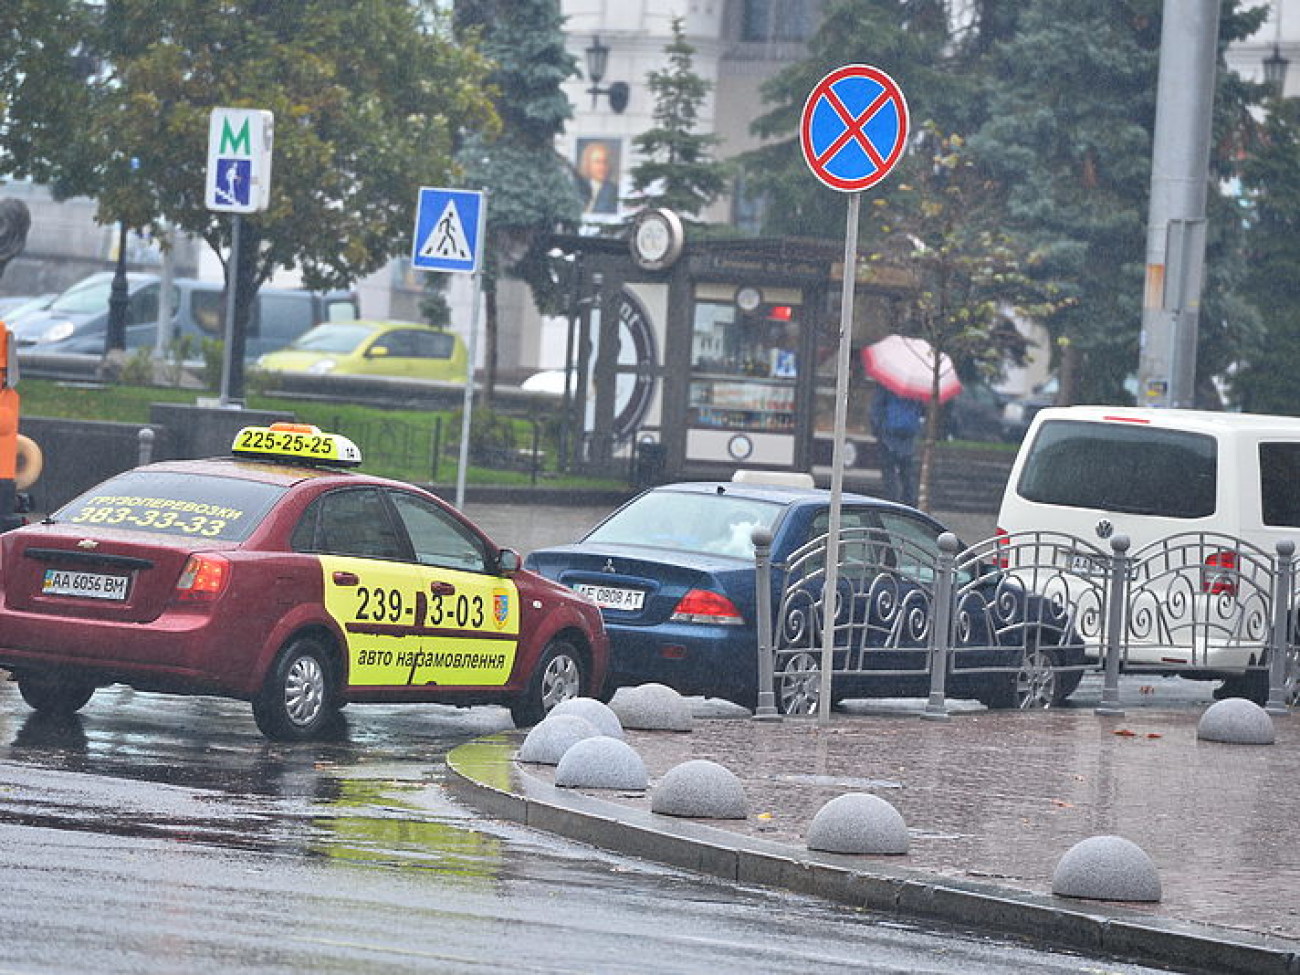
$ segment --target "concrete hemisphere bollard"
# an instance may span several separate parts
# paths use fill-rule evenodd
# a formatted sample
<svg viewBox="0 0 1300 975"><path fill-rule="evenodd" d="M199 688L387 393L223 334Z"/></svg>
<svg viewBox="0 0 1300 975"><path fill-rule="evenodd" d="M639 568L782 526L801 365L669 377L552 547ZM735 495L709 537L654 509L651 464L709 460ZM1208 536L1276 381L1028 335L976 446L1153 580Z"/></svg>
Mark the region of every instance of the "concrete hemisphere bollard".
<svg viewBox="0 0 1300 975"><path fill-rule="evenodd" d="M539 764L557 765L569 748L579 741L599 736L600 732L589 720L575 715L548 715L544 720L533 727L528 733L516 756L518 761Z"/></svg>
<svg viewBox="0 0 1300 975"><path fill-rule="evenodd" d="M601 735L576 742L564 754L556 767L555 784L559 787L643 791L648 787L648 773L642 757L626 742L619 738Z"/></svg>
<svg viewBox="0 0 1300 975"><path fill-rule="evenodd" d="M1259 745L1270 745L1275 743L1275 729L1271 718L1264 708L1245 698L1228 698L1212 704L1202 716L1198 724L1197 735L1198 739L1236 744Z"/></svg>
<svg viewBox="0 0 1300 975"><path fill-rule="evenodd" d="M619 688L609 704L625 728L642 730L693 731L694 716L690 703L675 690L662 684L650 683L631 687Z"/></svg>
<svg viewBox="0 0 1300 975"><path fill-rule="evenodd" d="M1134 843L1120 836L1100 835L1079 842L1062 856L1053 875L1052 892L1061 897L1111 901L1156 902L1161 901L1162 891L1158 871L1150 857Z"/></svg>
<svg viewBox="0 0 1300 975"><path fill-rule="evenodd" d="M573 714L586 719L596 726L602 735L620 739L624 737L623 725L617 715L610 706L594 698L588 697L578 697L565 700L555 705L547 715Z"/></svg>
<svg viewBox="0 0 1300 975"><path fill-rule="evenodd" d="M829 800L815 815L808 828L806 842L809 850L847 854L880 854L899 855L908 853L909 843L906 825L902 816L892 804L877 796L864 793L848 793Z"/></svg>
<svg viewBox="0 0 1300 975"><path fill-rule="evenodd" d="M721 819L746 819L748 814L748 804L742 783L736 775L718 763L704 759L694 759L675 766L667 772L651 794L651 812L679 817Z"/></svg>

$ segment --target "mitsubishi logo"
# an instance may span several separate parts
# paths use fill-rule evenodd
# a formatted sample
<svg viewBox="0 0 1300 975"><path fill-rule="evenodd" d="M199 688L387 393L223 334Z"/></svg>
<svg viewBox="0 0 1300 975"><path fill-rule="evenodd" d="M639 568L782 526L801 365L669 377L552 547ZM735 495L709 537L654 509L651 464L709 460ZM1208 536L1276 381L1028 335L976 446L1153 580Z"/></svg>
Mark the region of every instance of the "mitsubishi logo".
<svg viewBox="0 0 1300 975"><path fill-rule="evenodd" d="M617 570L611 558L607 560L601 571L607 574L615 574Z"/></svg>

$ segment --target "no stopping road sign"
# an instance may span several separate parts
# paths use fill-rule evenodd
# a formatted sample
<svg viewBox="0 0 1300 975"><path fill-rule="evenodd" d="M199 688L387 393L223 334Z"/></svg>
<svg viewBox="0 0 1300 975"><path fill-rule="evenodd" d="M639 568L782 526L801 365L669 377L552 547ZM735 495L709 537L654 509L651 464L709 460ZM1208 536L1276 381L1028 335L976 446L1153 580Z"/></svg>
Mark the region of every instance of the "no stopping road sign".
<svg viewBox="0 0 1300 975"><path fill-rule="evenodd" d="M801 147L807 164L818 179L832 189L851 192L869 188L885 177L900 159L905 148L909 129L908 107L901 89L889 75L874 66L855 64L842 66L825 76L812 90L802 112L800 130Z"/></svg>

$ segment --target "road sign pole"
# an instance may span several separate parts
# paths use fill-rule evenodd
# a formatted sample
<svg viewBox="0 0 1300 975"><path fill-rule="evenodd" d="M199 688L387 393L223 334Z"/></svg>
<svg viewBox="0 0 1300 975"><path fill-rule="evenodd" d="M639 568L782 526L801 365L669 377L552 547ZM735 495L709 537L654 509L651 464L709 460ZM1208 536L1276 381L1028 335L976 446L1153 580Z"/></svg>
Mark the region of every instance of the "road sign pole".
<svg viewBox="0 0 1300 975"><path fill-rule="evenodd" d="M232 245L227 267L225 319L223 329L223 349L221 379L218 405L223 408L231 405L231 382L234 360L234 351L235 309L238 281L240 238L242 219L240 213L232 213Z"/></svg>
<svg viewBox="0 0 1300 975"><path fill-rule="evenodd" d="M475 365L479 314L481 299L481 271L475 271L471 277L472 287L472 302L469 336L467 345L468 361L463 403L462 418L455 500L456 510L463 510L464 502L472 419Z"/></svg>
<svg viewBox="0 0 1300 975"><path fill-rule="evenodd" d="M825 586L823 600L823 624L819 703L819 723L829 723L831 706L839 559L839 546L843 485L843 457L846 439L848 387L856 278L857 246L861 193L850 193L848 199L841 299L831 482L826 547Z"/></svg>

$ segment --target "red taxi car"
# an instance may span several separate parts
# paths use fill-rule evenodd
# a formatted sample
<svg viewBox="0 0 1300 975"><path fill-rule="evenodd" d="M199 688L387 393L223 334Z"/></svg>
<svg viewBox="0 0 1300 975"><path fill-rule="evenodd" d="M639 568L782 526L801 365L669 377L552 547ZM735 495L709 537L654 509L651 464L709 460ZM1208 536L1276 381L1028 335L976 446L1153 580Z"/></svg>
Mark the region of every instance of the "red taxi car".
<svg viewBox="0 0 1300 975"><path fill-rule="evenodd" d="M517 724L535 724L559 700L592 693L604 685L608 643L596 604L522 568L518 553L498 547L452 507L411 485L336 468L360 463L360 453L351 441L301 424L241 429L229 458L158 463L123 472L85 493L41 522L0 536L0 666L9 671L26 703L39 711L69 714L79 710L99 687L119 682L145 691L226 696L250 701L258 727L270 739L298 740L316 737L347 702L425 702L508 705Z"/></svg>

